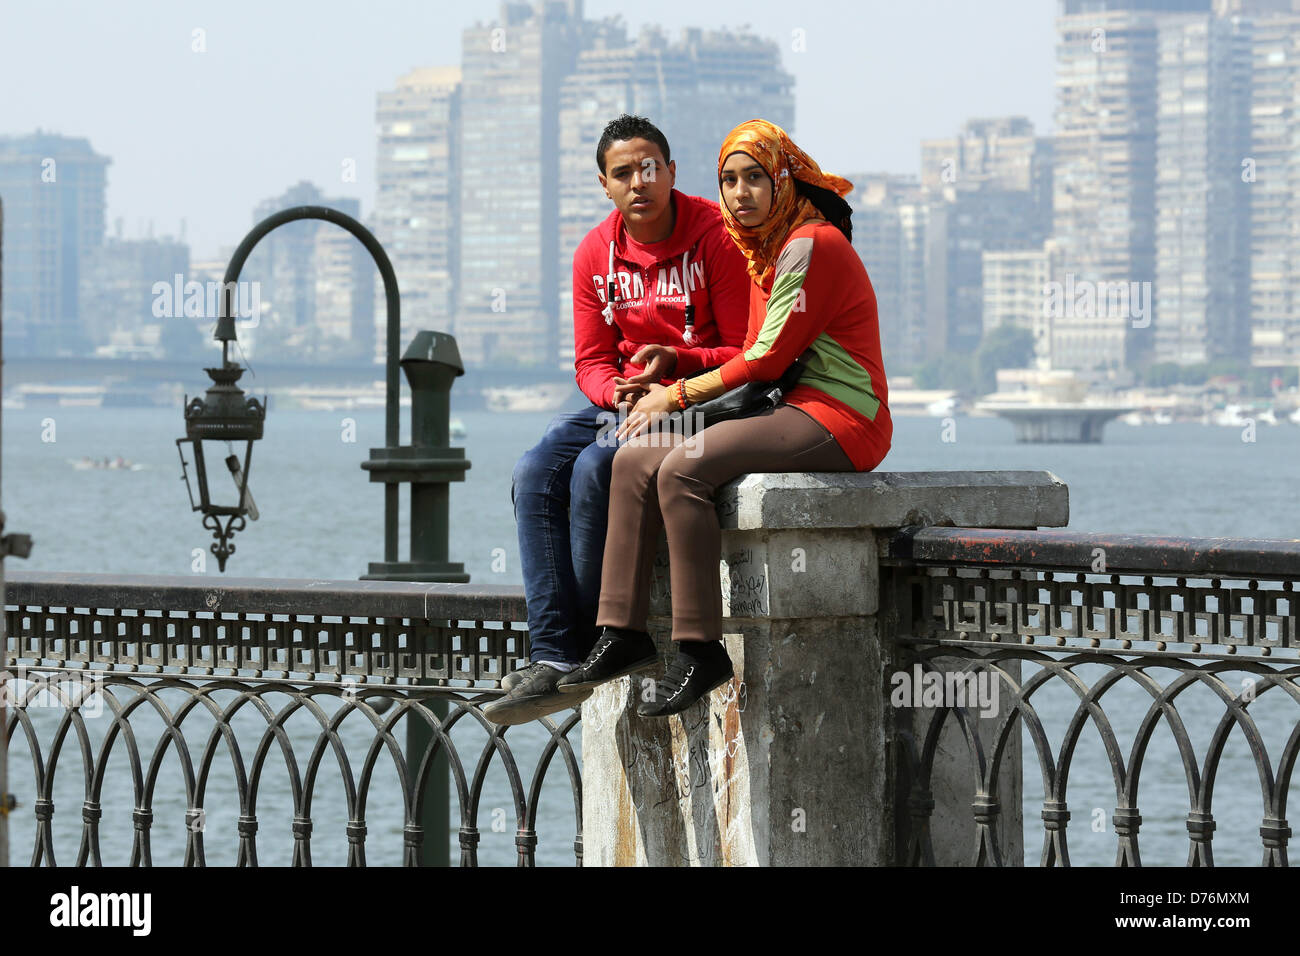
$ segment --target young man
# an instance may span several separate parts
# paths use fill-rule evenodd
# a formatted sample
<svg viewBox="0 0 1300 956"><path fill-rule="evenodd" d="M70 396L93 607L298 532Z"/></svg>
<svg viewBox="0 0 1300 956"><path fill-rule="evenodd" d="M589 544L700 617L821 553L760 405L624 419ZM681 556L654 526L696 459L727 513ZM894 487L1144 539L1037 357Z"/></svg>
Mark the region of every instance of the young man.
<svg viewBox="0 0 1300 956"><path fill-rule="evenodd" d="M746 332L749 286L745 260L723 228L718 201L683 195L674 189L675 168L665 136L645 118L624 115L606 125L596 150L600 184L616 209L582 241L574 256L573 281L576 380L591 406L555 417L538 443L516 464L512 486L531 642L530 664L502 680L509 693L483 709L484 716L498 724L519 724L581 703L589 694L560 694L555 683L585 659L597 637L595 622L606 532L612 457L618 446L611 423L621 403L634 403L650 381L666 385L688 373L720 364L739 352Z"/></svg>

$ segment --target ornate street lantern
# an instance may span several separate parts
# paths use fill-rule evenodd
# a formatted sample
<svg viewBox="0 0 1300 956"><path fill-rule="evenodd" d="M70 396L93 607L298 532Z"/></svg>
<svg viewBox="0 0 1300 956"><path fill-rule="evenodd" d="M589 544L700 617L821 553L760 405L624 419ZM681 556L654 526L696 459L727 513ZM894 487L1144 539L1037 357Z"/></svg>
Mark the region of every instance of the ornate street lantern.
<svg viewBox="0 0 1300 956"><path fill-rule="evenodd" d="M247 487L253 442L263 437L266 400L247 396L237 384L245 369L228 359L229 342L236 338L232 309L223 289L224 306L213 337L222 341L222 367L205 369L213 381L204 398L185 399L186 437L176 440L192 511L203 511L203 527L212 530L215 541L210 547L224 573L226 560L236 549L230 538L245 527L245 516L255 521L259 515ZM238 496L234 505L219 505L212 502L204 442L225 442L227 453L225 463L233 478ZM196 504L189 480L183 443L191 443L200 501ZM246 442L242 467L234 448L234 442Z"/></svg>

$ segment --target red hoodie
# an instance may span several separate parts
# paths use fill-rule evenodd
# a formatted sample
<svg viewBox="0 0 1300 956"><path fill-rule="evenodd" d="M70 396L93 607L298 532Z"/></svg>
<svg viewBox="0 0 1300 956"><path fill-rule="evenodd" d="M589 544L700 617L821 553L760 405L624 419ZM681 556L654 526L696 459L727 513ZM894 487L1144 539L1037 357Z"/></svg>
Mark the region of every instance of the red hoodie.
<svg viewBox="0 0 1300 956"><path fill-rule="evenodd" d="M719 204L672 190L676 216L673 233L663 241L647 244L630 238L617 208L585 237L574 254L573 285L576 380L581 390L595 405L613 410L614 378L633 376L644 369L628 360L646 344L670 345L677 350L678 362L666 384L697 370L722 364L739 352L746 333L750 282L744 258L723 228ZM694 305L693 346L683 342L686 304ZM606 287L613 275L612 322L606 318Z"/></svg>

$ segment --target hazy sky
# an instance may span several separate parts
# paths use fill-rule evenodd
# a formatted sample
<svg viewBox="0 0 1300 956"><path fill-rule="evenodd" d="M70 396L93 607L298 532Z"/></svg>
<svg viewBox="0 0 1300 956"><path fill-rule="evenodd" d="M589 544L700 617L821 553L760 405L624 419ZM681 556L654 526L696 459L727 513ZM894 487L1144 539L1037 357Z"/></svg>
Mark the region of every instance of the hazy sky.
<svg viewBox="0 0 1300 956"><path fill-rule="evenodd" d="M332 194L358 197L367 216L374 201L375 94L413 66L459 64L462 27L493 18L500 6L491 0L365 0L223 0L219 3L142 0L25 3L0 0L0 135L43 130L88 138L95 150L112 158L108 173L109 230L121 216L126 237L142 236L152 219L156 235L176 234L183 217L194 258L207 258L236 243L252 224L253 205L306 178ZM920 138L950 135L969 117L1022 114L1047 132L1052 113L1055 0L748 0L744 3L661 0L657 3L586 0L588 18L621 14L634 32L643 23L659 23L674 33L684 26L749 28L782 44L786 68L796 76L796 141L830 171L917 171ZM356 160L356 182L342 182L343 160ZM192 51L194 29L205 31L206 53ZM803 30L806 52L793 51L794 30Z"/></svg>

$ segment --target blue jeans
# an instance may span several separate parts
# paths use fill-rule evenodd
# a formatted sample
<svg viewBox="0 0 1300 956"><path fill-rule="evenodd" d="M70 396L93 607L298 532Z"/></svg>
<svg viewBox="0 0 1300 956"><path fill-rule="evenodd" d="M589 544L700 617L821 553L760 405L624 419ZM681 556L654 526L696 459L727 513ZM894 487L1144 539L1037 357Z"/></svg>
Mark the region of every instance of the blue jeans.
<svg viewBox="0 0 1300 956"><path fill-rule="evenodd" d="M613 413L594 405L579 411L561 414L552 420L540 441L519 460L513 472L512 491L530 635L531 661L582 662L597 639L596 616L607 525L612 459L617 447L612 426Z"/></svg>

